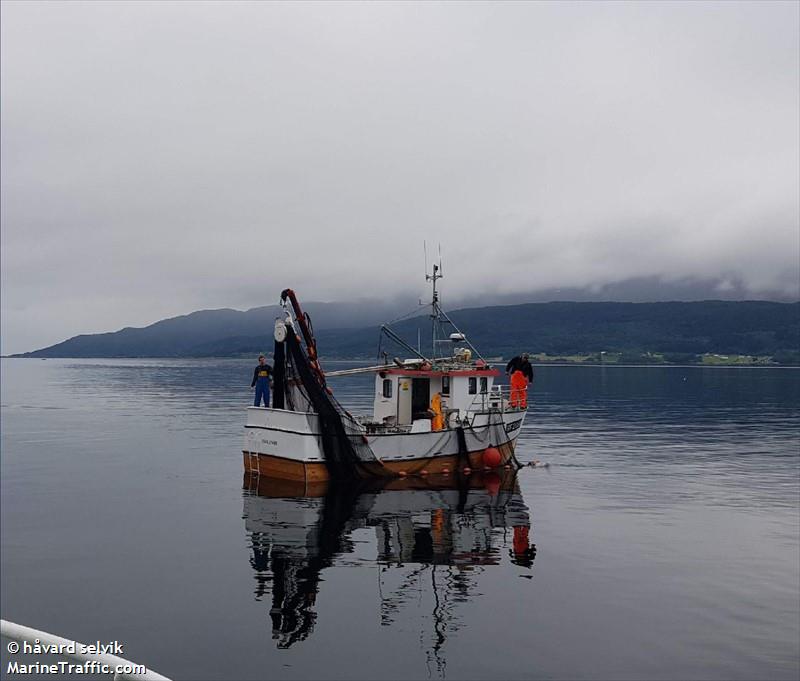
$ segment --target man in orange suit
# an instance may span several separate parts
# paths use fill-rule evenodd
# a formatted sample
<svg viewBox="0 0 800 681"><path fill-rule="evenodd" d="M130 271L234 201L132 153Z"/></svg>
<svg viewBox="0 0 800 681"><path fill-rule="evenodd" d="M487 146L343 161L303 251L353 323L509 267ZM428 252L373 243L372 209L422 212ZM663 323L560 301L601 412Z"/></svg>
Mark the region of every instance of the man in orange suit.
<svg viewBox="0 0 800 681"><path fill-rule="evenodd" d="M533 379L533 369L529 359L529 355L527 352L511 359L506 366L506 373L510 375L510 387L511 385L509 406L523 409L527 409L527 388L529 384Z"/></svg>

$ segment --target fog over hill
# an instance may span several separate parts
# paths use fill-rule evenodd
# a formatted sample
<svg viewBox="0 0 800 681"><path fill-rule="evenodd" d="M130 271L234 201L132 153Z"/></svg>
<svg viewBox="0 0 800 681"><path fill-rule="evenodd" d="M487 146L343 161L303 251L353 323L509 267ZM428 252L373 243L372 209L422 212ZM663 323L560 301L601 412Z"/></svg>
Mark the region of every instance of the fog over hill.
<svg viewBox="0 0 800 681"><path fill-rule="evenodd" d="M186 353L208 355L214 347L224 356L232 353L221 339L250 338L268 334L279 311L278 304L256 307L243 311L229 308L201 310L161 320L143 327L126 327L115 332L81 334L50 346L13 355L15 356L96 356L150 356L174 356ZM704 279L687 279L666 283L656 277L642 277L609 285L586 288L554 288L532 292L502 293L490 291L477 295L448 298L445 279L443 302L448 310L554 302L659 302L715 300L733 301L751 299L793 303L799 297L785 295L777 291L754 298L738 280ZM423 300L409 292L388 299L362 298L345 302L301 302L304 309L310 313L316 329L358 328L389 322L398 317L414 316L414 310L422 310ZM246 343L242 352L252 352L252 343Z"/></svg>
<svg viewBox="0 0 800 681"><path fill-rule="evenodd" d="M286 286L295 287L305 302L424 296L424 242L429 260L442 244L445 300L449 309L552 300L797 299L800 270L800 141L798 84L800 80L800 3L746 2L508 2L425 3L3 2L0 42L2 139L0 285L0 342L3 354L41 348L75 335L139 326L199 309L260 307Z"/></svg>
<svg viewBox="0 0 800 681"><path fill-rule="evenodd" d="M552 354L575 354L601 352L634 353L669 353L674 361L689 361L689 356L715 352L778 357L794 362L800 348L800 304L762 301L700 301L696 302L625 303L611 302L558 302L467 308L451 311L451 318L486 355L509 355L523 350ZM143 328L128 328L112 333L77 336L55 345L19 356L28 357L182 357L237 356L271 351L273 320L282 313L277 305L242 311L228 309L203 311L165 320ZM368 358L376 355L380 323L386 319L387 308L353 304L309 303L305 308L312 318L322 356L330 358ZM430 352L429 341L430 318L412 308L412 315L392 325L395 330L413 346L421 339L423 352Z"/></svg>

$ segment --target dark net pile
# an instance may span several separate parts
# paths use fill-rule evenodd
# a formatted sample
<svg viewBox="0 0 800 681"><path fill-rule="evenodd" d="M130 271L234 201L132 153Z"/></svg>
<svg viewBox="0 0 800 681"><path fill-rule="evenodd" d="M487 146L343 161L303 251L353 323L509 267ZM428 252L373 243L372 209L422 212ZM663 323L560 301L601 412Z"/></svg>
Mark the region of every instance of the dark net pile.
<svg viewBox="0 0 800 681"><path fill-rule="evenodd" d="M275 343L274 365L274 408L306 411L308 404L318 417L320 438L326 466L331 477L338 478L352 478L375 472L374 467L368 472L367 465L378 462L366 439L363 429L327 389L324 377L316 372L298 337L289 329L285 341Z"/></svg>

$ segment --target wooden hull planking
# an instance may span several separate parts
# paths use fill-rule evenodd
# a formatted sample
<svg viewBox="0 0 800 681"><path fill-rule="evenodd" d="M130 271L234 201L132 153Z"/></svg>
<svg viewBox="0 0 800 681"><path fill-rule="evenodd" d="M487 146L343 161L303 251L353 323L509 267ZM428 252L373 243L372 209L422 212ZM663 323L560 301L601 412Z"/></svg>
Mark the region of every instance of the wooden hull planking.
<svg viewBox="0 0 800 681"><path fill-rule="evenodd" d="M243 450L244 469L247 474L264 476L269 478L309 484L326 482L329 478L326 464L319 462L305 462L298 460ZM430 475L442 474L446 471L453 473L459 466L459 455L442 455L407 459L400 461L385 461L380 464L372 464L368 473L375 476ZM501 456L500 468L511 462L514 450L514 440L496 446ZM482 459L484 450L468 452L469 468L483 471L484 465Z"/></svg>

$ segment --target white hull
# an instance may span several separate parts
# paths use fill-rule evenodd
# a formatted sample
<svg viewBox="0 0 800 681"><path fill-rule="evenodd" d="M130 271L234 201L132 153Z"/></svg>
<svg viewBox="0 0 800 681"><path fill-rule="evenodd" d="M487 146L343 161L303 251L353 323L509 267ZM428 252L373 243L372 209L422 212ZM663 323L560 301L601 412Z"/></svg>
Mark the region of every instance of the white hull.
<svg viewBox="0 0 800 681"><path fill-rule="evenodd" d="M306 464L324 463L317 414L250 406L248 410L243 450L246 454L271 456ZM365 434L369 447L382 463L401 463L408 460L458 456L459 452L458 434L454 428L438 431L407 431L372 434ZM464 428L467 453L478 452L490 447L514 446L526 414L526 410L475 412L470 425Z"/></svg>

